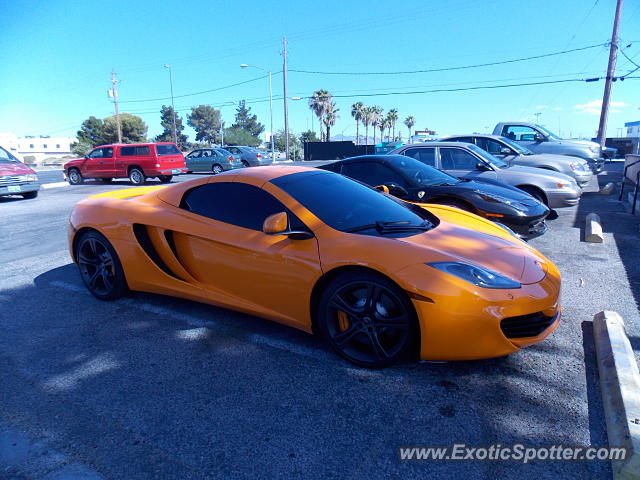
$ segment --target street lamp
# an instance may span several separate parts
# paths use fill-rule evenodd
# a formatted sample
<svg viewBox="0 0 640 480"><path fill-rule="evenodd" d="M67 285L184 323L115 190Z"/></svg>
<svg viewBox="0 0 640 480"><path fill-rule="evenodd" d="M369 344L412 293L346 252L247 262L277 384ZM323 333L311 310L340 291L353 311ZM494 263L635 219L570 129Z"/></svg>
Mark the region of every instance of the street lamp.
<svg viewBox="0 0 640 480"><path fill-rule="evenodd" d="M170 83L171 97L172 104L173 122L173 132L174 142L177 145L176 119L176 116L174 104L174 98L172 80L172 74L171 65L167 64L163 66L169 70Z"/></svg>
<svg viewBox="0 0 640 480"><path fill-rule="evenodd" d="M259 66L246 64L241 64L240 67L243 68L255 68L267 72L269 77L269 97L270 119L270 131L271 155L273 156L275 151L274 142L273 119L273 109L272 102L273 98L272 91L272 74L271 70L266 69Z"/></svg>

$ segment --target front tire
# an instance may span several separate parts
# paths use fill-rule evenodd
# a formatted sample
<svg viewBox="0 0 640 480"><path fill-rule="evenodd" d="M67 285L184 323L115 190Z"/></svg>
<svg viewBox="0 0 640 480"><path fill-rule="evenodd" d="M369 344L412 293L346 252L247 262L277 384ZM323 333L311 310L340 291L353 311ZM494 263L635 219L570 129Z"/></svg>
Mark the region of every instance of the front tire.
<svg viewBox="0 0 640 480"><path fill-rule="evenodd" d="M419 337L417 323L414 309L406 295L398 286L383 276L366 272L348 272L335 278L323 292L318 305L317 318L317 329L336 353L351 362L362 367L375 369L390 366L414 353Z"/></svg>
<svg viewBox="0 0 640 480"><path fill-rule="evenodd" d="M68 171L67 177L68 175L68 181L70 185L81 185L84 181L83 177L79 170L75 168L73 168Z"/></svg>
<svg viewBox="0 0 640 480"><path fill-rule="evenodd" d="M539 190L537 188L525 185L526 186L522 186L516 187L524 191L530 195L543 204L548 206L547 200L544 194Z"/></svg>
<svg viewBox="0 0 640 480"><path fill-rule="evenodd" d="M173 175L162 175L157 178L159 179L161 183L170 183L173 177Z"/></svg>
<svg viewBox="0 0 640 480"><path fill-rule="evenodd" d="M132 168L129 172L129 178L130 182L134 185L142 185L144 184L146 180L145 176L143 172L140 168L134 167L136 168Z"/></svg>
<svg viewBox="0 0 640 480"><path fill-rule="evenodd" d="M219 174L223 172L224 171L221 165L217 164L214 164L212 168L213 175L214 174Z"/></svg>
<svg viewBox="0 0 640 480"><path fill-rule="evenodd" d="M31 191L33 192L28 192L22 193L23 198L26 199L33 199L37 197L38 195L38 191Z"/></svg>
<svg viewBox="0 0 640 480"><path fill-rule="evenodd" d="M82 236L78 242L75 251L75 256L82 280L89 291L97 298L107 301L115 300L125 295L128 290L123 269L117 254L108 240L101 234L95 231L90 231Z"/></svg>

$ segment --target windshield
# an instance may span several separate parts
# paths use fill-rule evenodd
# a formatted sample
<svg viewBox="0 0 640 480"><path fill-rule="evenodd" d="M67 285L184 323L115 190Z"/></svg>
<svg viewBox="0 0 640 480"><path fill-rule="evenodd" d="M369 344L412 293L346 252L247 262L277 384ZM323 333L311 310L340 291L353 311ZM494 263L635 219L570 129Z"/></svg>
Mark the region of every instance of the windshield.
<svg viewBox="0 0 640 480"><path fill-rule="evenodd" d="M544 127L538 125L537 127L544 132L547 136L557 140L560 140L560 137L559 137Z"/></svg>
<svg viewBox="0 0 640 480"><path fill-rule="evenodd" d="M5 148L0 147L0 163L20 163L19 160L10 153L4 149Z"/></svg>
<svg viewBox="0 0 640 480"><path fill-rule="evenodd" d="M484 150L475 145L471 144L467 147L474 152L479 155L486 161L494 166L498 168L504 168L508 166L506 163L500 160Z"/></svg>
<svg viewBox="0 0 640 480"><path fill-rule="evenodd" d="M534 153L533 152L525 147L506 137L501 137L500 140L504 143L506 144L519 154L527 155L531 155Z"/></svg>
<svg viewBox="0 0 640 480"><path fill-rule="evenodd" d="M391 222L401 222L407 225L421 226L425 224L425 218L414 213L408 208L394 201L371 188L338 174L319 170L301 172L276 178L270 181L289 194L326 224L335 229L341 231L355 230L363 226ZM420 231L406 231L402 232L394 232L394 236L406 236L418 234Z"/></svg>
<svg viewBox="0 0 640 480"><path fill-rule="evenodd" d="M455 184L459 183L459 179L435 168L427 165L411 157L399 155L390 155L388 160L395 168L403 172L405 176L415 181L418 186L430 186L448 184Z"/></svg>

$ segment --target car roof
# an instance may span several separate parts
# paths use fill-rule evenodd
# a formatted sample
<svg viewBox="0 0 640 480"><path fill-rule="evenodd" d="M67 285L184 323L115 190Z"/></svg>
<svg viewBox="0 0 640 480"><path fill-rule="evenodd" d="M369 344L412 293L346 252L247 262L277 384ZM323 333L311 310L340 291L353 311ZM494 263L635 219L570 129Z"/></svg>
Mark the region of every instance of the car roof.
<svg viewBox="0 0 640 480"><path fill-rule="evenodd" d="M467 142L445 141L431 141L427 142L411 144L404 145L398 148L404 149L410 147L426 148L427 147L443 147L450 146L454 147L467 146L474 146L474 144Z"/></svg>
<svg viewBox="0 0 640 480"><path fill-rule="evenodd" d="M92 148L112 147L121 146L119 147L140 146L161 145L176 145L175 143L171 142L148 142L144 143L140 143L122 144L109 144L99 145Z"/></svg>
<svg viewBox="0 0 640 480"><path fill-rule="evenodd" d="M484 134L475 133L471 134L451 135L444 137L442 141L448 141L446 140L452 138L467 137L478 137L496 139L500 139L505 138L504 136L491 134ZM467 143L465 142L456 142L459 143Z"/></svg>

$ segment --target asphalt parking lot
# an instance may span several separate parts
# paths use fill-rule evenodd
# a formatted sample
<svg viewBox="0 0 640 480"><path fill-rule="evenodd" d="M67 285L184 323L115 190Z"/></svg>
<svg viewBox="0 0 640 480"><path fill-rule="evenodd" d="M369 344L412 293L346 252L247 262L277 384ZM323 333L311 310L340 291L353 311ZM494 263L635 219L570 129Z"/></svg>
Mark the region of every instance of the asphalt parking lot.
<svg viewBox="0 0 640 480"><path fill-rule="evenodd" d="M99 302L86 291L67 252L66 223L73 205L84 196L130 186L127 181L43 189L35 200L0 199L0 273L0 447L0 478L55 478L59 472L83 471L84 478L128 479L167 478L329 478L386 479L439 478L602 479L612 476L609 462L536 462L526 465L510 462L399 462L397 448L406 445L499 444L607 446L607 441L590 320L600 310L616 310L624 317L635 353L640 352L640 332L637 303L640 298L640 256L637 252L639 217L628 214L615 196L597 195L598 184L620 180L620 163L613 163L588 187L579 206L559 210L546 235L530 242L558 265L563 276L563 322L549 339L508 357L474 362L404 364L381 371L362 370L335 357L319 340L298 331L246 315L178 299L139 293L112 303ZM582 242L584 217L591 211L599 212L606 238L602 245ZM44 182L60 182L55 171L40 176Z"/></svg>

